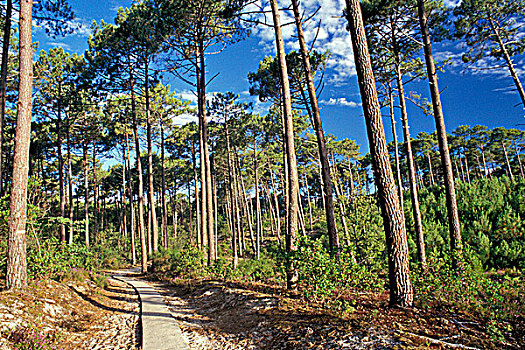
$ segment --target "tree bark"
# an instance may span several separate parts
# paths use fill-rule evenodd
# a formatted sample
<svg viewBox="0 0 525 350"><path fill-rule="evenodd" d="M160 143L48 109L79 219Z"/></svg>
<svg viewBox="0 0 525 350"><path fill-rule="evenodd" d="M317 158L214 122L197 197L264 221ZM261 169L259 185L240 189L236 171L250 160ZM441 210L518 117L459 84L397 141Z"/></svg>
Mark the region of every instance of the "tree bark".
<svg viewBox="0 0 525 350"><path fill-rule="evenodd" d="M7 255L7 264L6 283L7 289L23 289L27 287L26 233L27 215L27 194L31 124L32 104L33 69L32 26L32 0L20 0L19 38L19 61L20 61L18 106L17 111L17 121L14 152L12 182L10 201L10 208Z"/></svg>
<svg viewBox="0 0 525 350"><path fill-rule="evenodd" d="M228 187L230 196L231 208L230 214L231 222L232 245L233 257L233 268L236 269L238 264L238 251L237 246L238 246L236 230L236 222L238 222L238 207L236 204L236 197L234 189L234 177L232 160L231 153L231 149L229 131L228 122L227 119L224 123L226 133L227 155L228 177Z"/></svg>
<svg viewBox="0 0 525 350"><path fill-rule="evenodd" d="M199 80L198 84L200 85L199 96L199 114L201 126L202 137L201 152L204 156L203 160L205 175L203 184L206 188L206 195L205 208L203 205L203 212L206 211L206 222L207 226L206 230L208 241L208 264L210 265L216 258L216 251L214 233L213 197L211 166L208 142L208 132L206 114L206 87L205 64L203 41L201 37L199 43L199 50L200 65Z"/></svg>
<svg viewBox="0 0 525 350"><path fill-rule="evenodd" d="M504 152L505 159L507 167L507 170L510 178L513 179L514 176L512 170L509 159L507 151L505 145L503 141L501 141L502 148Z"/></svg>
<svg viewBox="0 0 525 350"><path fill-rule="evenodd" d="M399 146L398 148L397 134L395 125L396 125L394 110L394 106L393 95L390 80L388 83L389 101L390 115L394 146L395 154L395 161L397 181L398 192L401 211L404 214L404 205L403 186L400 167Z"/></svg>
<svg viewBox="0 0 525 350"><path fill-rule="evenodd" d="M70 125L69 121L66 130L67 153L68 169L68 182L69 188L68 186L69 198L69 219L70 221L69 226L68 241L68 245L73 243L74 228L73 227L74 214L73 197L73 180L72 169L71 150L70 129Z"/></svg>
<svg viewBox="0 0 525 350"><path fill-rule="evenodd" d="M127 182L130 207L130 233L131 247L132 265L134 266L136 263L136 249L135 242L136 238L135 233L136 235L136 229L135 210L133 198L133 190L131 172L131 167L130 154L129 141L127 131L126 134L126 156Z"/></svg>
<svg viewBox="0 0 525 350"><path fill-rule="evenodd" d="M196 156L195 143L192 137L192 158L194 177L194 192L196 212L196 233L197 243L199 247L203 248L203 243L201 227L201 210L199 200L198 178L196 160Z"/></svg>
<svg viewBox="0 0 525 350"><path fill-rule="evenodd" d="M432 51L425 7L424 6L424 0L417 0L419 20L423 39L426 65L429 82L438 141L443 169L445 177L445 187L451 246L452 256L452 260L454 268L460 267L462 256L462 242L457 205L453 172L451 163L447 137L440 96L440 94Z"/></svg>
<svg viewBox="0 0 525 350"><path fill-rule="evenodd" d="M514 67L514 65L506 47L502 40L499 29L496 25L495 21L493 19L490 15L488 15L491 28L494 34L502 52L508 68L517 90L520 96L523 106L525 111L525 92L520 80Z"/></svg>
<svg viewBox="0 0 525 350"><path fill-rule="evenodd" d="M390 305L394 306L411 307L413 302L413 291L410 278L407 240L404 216L401 211L398 195L396 191L395 182L390 164L375 83L359 1L355 0L346 0L347 10L347 15L351 36L355 61L368 135L376 186L382 211L387 245L390 289Z"/></svg>
<svg viewBox="0 0 525 350"><path fill-rule="evenodd" d="M166 199L166 187L165 164L165 145L164 126L163 121L161 115L160 121L161 143L161 194L162 216L162 235L164 244L164 248L167 249L168 247L168 221Z"/></svg>
<svg viewBox="0 0 525 350"><path fill-rule="evenodd" d="M65 193L64 174L63 170L64 164L63 165L62 146L62 135L61 131L62 127L61 104L61 98L62 100L60 84L59 82L59 84L58 110L58 114L56 122L57 144L58 171L59 175L59 186L60 208L60 218L63 219L65 218ZM64 224L60 223L60 242L66 242L66 228Z"/></svg>
<svg viewBox="0 0 525 350"><path fill-rule="evenodd" d="M145 83L144 87L145 93L146 122L147 130L147 141L148 163L147 173L148 179L148 198L151 221L151 238L152 242L151 249L154 254L158 251L158 243L159 239L158 232L158 227L156 211L155 196L152 153L152 140L151 117L150 103L149 98L149 59L146 59L145 72Z"/></svg>
<svg viewBox="0 0 525 350"><path fill-rule="evenodd" d="M83 150L83 156L84 178L84 234L84 238L86 247L90 248L90 241L89 218L89 173L88 152L87 135L84 135L84 139L82 144Z"/></svg>
<svg viewBox="0 0 525 350"><path fill-rule="evenodd" d="M287 226L286 249L289 254L297 250L296 240L298 205L298 176L295 149L294 131L290 89L288 71L281 28L279 11L276 0L270 0L274 22L274 26L277 50L279 58L281 82L282 82L283 103L283 107L285 123L285 133L286 155L288 166L288 198L289 204L287 210ZM293 290L297 288L298 274L292 259L289 259L287 269L287 288Z"/></svg>
<svg viewBox="0 0 525 350"><path fill-rule="evenodd" d="M259 185L258 164L257 141L255 138L254 143L254 164L255 186L255 193L256 215L256 250L255 254L257 260L260 260L260 249L262 238L262 220L261 215L260 194Z"/></svg>
<svg viewBox="0 0 525 350"><path fill-rule="evenodd" d="M323 185L325 205L325 213L326 217L330 251L338 257L340 252L339 241L335 219L334 210L332 182L329 163L327 153L325 137L322 125L315 86L313 80L313 74L310 62L308 49L305 42L301 19L297 2L297 0L292 0L293 9L300 47L301 54L312 112L312 117L317 140L320 161L322 170L321 173L323 180Z"/></svg>
<svg viewBox="0 0 525 350"><path fill-rule="evenodd" d="M418 196L417 181L414 161L411 143L405 97L404 92L404 87L401 74L398 54L396 53L396 64L395 62L396 77L402 118L403 132L406 151L411 193L413 217L414 219L414 228L416 236L417 251L422 270L425 271L427 267L424 236ZM395 48L397 44L394 34L392 34L394 46Z"/></svg>
<svg viewBox="0 0 525 350"><path fill-rule="evenodd" d="M130 78L130 87L131 95L132 113L135 147L138 184L138 222L141 247L141 267L142 273L147 272L147 265L148 261L145 232L144 213L144 201L142 169L140 154L140 143L138 129L138 123L136 111L136 106L134 86L134 81L132 75Z"/></svg>

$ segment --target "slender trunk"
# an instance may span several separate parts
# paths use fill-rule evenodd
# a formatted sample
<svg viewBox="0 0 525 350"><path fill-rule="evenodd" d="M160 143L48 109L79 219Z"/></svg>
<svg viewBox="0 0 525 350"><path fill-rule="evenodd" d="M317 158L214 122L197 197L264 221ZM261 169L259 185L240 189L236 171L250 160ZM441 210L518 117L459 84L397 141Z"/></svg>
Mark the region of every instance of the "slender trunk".
<svg viewBox="0 0 525 350"><path fill-rule="evenodd" d="M126 172L126 145L122 144L122 179L121 202L121 206L122 220L123 230L122 235L123 233L124 242L127 242L128 235L127 220L127 214L126 193L127 189L126 184L126 177L127 179ZM127 247L124 249L127 250Z"/></svg>
<svg viewBox="0 0 525 350"><path fill-rule="evenodd" d="M3 156L4 148L3 150L4 136L4 126L6 102L7 82L8 65L9 55L9 50L11 34L11 20L13 4L12 5L12 0L6 0L6 9L4 27L1 64L0 79L0 197L2 197L4 193L3 180L4 175L3 162Z"/></svg>
<svg viewBox="0 0 525 350"><path fill-rule="evenodd" d="M467 180L470 185L471 182L470 177L470 173L469 169L468 160L467 156L464 153L465 167L465 171Z"/></svg>
<svg viewBox="0 0 525 350"><path fill-rule="evenodd" d="M173 235L175 239L177 238L178 234L178 221L177 208L178 204L177 191L177 180L175 177L174 183L173 208L173 215L172 213L173 219Z"/></svg>
<svg viewBox="0 0 525 350"><path fill-rule="evenodd" d="M164 244L164 248L167 249L168 247L167 235L168 227L167 229L168 221L166 199L166 187L165 164L165 146L164 127L162 117L160 121L161 135L161 179L161 190L162 212L162 235Z"/></svg>
<svg viewBox="0 0 525 350"><path fill-rule="evenodd" d="M89 177L88 148L87 139L87 135L84 135L83 145L83 156L84 178L84 232L85 244L89 249L90 243L89 220Z"/></svg>
<svg viewBox="0 0 525 350"><path fill-rule="evenodd" d="M401 210L402 214L404 211L404 203L403 190L403 186L400 167L400 162L398 142L397 139L396 124L394 112L394 106L393 95L390 80L388 83L389 101L390 115L394 146L395 154L395 164L396 168L397 182L398 192Z"/></svg>
<svg viewBox="0 0 525 350"><path fill-rule="evenodd" d="M442 164L445 177L445 187L451 246L453 264L455 269L461 265L462 253L462 242L458 211L456 197L454 180L444 120L436 71L432 51L425 7L424 6L424 0L417 0L420 25L423 38L427 73L432 100L433 109Z"/></svg>
<svg viewBox="0 0 525 350"><path fill-rule="evenodd" d="M136 161L138 184L138 223L141 248L141 269L143 273L147 272L147 265L148 261L145 230L144 215L144 196L143 189L144 189L142 173L142 167L140 155L140 145L136 107L134 85L134 81L133 77L130 77L130 82L131 100L132 108L133 128L135 145Z"/></svg>
<svg viewBox="0 0 525 350"><path fill-rule="evenodd" d="M235 203L234 179L233 168L231 153L231 149L229 132L228 121L225 121L224 125L226 132L227 154L228 176L228 184L229 194L231 205L231 209L229 217L231 218L231 226L232 241L233 261L233 265L234 269L238 266L238 257L236 227L236 223L238 216L238 209Z"/></svg>
<svg viewBox="0 0 525 350"><path fill-rule="evenodd" d="M63 158L62 153L62 135L61 130L62 126L61 107L61 95L60 83L59 86L58 109L58 114L56 122L57 144L58 169L59 177L60 208L60 218L63 219L65 218L65 205L66 200L65 197L64 170ZM60 242L66 242L66 227L62 222L60 225Z"/></svg>
<svg viewBox="0 0 525 350"><path fill-rule="evenodd" d="M514 142L515 153L517 158L520 171L521 176L524 180L525 178L525 174L523 166L521 160L520 155L517 144L517 141Z"/></svg>
<svg viewBox="0 0 525 350"><path fill-rule="evenodd" d="M293 119L288 71L281 28L279 11L276 0L270 0L273 16L277 51L279 58L280 70L280 74L282 85L283 100L284 108L286 153L288 165L288 192L289 204L287 210L288 223L287 228L288 233L286 239L286 249L289 254L297 250L296 240L298 205L298 176L296 160ZM287 270L287 288L293 290L297 288L298 274L293 260L289 260Z"/></svg>
<svg viewBox="0 0 525 350"><path fill-rule="evenodd" d="M197 170L195 142L192 136L192 146L191 150L192 154L193 172L194 176L194 193L196 212L196 231L197 245L202 248L203 247L203 243L201 231L201 219L200 209L201 211L199 200L198 177Z"/></svg>
<svg viewBox="0 0 525 350"><path fill-rule="evenodd" d="M257 249L253 229L253 225L252 210L250 210L247 197L246 190L242 176L239 168L239 175L242 193L244 208L248 221L248 225L250 237L250 243L251 241L253 251L256 256L256 254Z"/></svg>
<svg viewBox="0 0 525 350"><path fill-rule="evenodd" d="M257 141L255 138L254 143L254 166L255 184L255 188L256 222L256 259L259 260L260 258L260 249L262 238L262 220L261 216L260 193L259 185L258 164Z"/></svg>
<svg viewBox="0 0 525 350"><path fill-rule="evenodd" d="M145 72L145 83L144 87L145 95L146 120L147 132L147 144L148 166L147 170L148 184L148 198L151 221L151 230L150 234L151 242L151 251L155 254L158 250L158 243L159 239L158 234L158 227L156 211L153 169L152 146L152 137L151 116L149 96L149 59L146 59Z"/></svg>
<svg viewBox="0 0 525 350"><path fill-rule="evenodd" d="M407 162L409 174L409 180L411 192L412 207L414 222L414 228L416 236L416 240L418 255L422 270L425 271L427 267L423 228L419 204L417 184L416 174L409 129L408 119L408 115L406 107L406 102L404 92L404 87L401 74L399 58L396 52L396 62L395 66L396 70L396 77L400 103L404 138L407 158ZM394 46L395 48L397 44L394 34L392 34Z"/></svg>
<svg viewBox="0 0 525 350"><path fill-rule="evenodd" d="M433 186L435 185L435 181L433 172L433 168L431 159L430 152L427 152L427 157L429 169L430 179L431 185Z"/></svg>
<svg viewBox="0 0 525 350"><path fill-rule="evenodd" d="M69 221L70 219L69 227L68 240L68 244L72 244L73 242L74 229L73 228L74 211L73 200L73 183L72 168L71 151L70 128L69 122L66 129L67 152L68 170L68 181L69 189L68 187L69 197Z"/></svg>
<svg viewBox="0 0 525 350"><path fill-rule="evenodd" d="M27 191L29 164L29 153L31 126L32 100L33 70L32 25L32 0L20 0L19 38L19 62L20 60L18 107L13 164L12 183L10 201L10 213L8 225L9 229L8 234L6 285L8 289L23 289L27 287L26 233L27 215Z"/></svg>
<svg viewBox="0 0 525 350"><path fill-rule="evenodd" d="M313 232L313 213L311 197L310 193L309 188L308 180L306 174L303 174L304 180L304 187L306 188L307 194L308 203L309 211L309 216L310 220L309 224L310 228L310 231Z"/></svg>
<svg viewBox="0 0 525 350"><path fill-rule="evenodd" d="M276 235L276 231L274 223L275 219L274 215L274 211L272 203L271 195L267 185L265 184L264 183L264 187L266 194L267 195L265 195L269 213L270 221L270 226L271 234L272 236ZM280 241L279 239L279 243L280 245Z"/></svg>
<svg viewBox="0 0 525 350"><path fill-rule="evenodd" d="M92 161L92 165L93 187L93 202L94 206L93 223L94 221L93 230L93 236L95 244L98 242L97 239L99 227L99 214L98 216L99 208L98 187L98 183L96 175L96 147L95 142L93 142Z"/></svg>
<svg viewBox="0 0 525 350"><path fill-rule="evenodd" d="M359 1L355 0L346 0L347 8L347 15L352 41L358 79L364 111L376 185L382 211L387 245L390 289L390 305L409 307L413 304L413 291L410 277L408 257L408 248L404 216L401 211L399 200L389 159L375 83Z"/></svg>
<svg viewBox="0 0 525 350"><path fill-rule="evenodd" d="M127 188L129 197L130 209L130 227L131 235L130 233L131 247L132 265L134 266L136 263L136 248L135 244L136 236L135 238L136 230L135 211L134 207L133 194L133 189L132 184L130 154L129 141L127 131L126 133L126 161L127 183Z"/></svg>
<svg viewBox="0 0 525 350"><path fill-rule="evenodd" d="M491 18L490 13L488 16L491 28L494 34L502 52L508 68L517 90L520 96L524 108L525 110L525 92L520 80L514 67L512 60L505 44L503 43L499 29L492 17Z"/></svg>
<svg viewBox="0 0 525 350"><path fill-rule="evenodd" d="M506 147L503 141L501 141L501 142L505 157L507 168L508 173L510 178L513 179L514 176L512 170L508 155L506 148Z"/></svg>
<svg viewBox="0 0 525 350"><path fill-rule="evenodd" d="M199 75L200 95L199 114L201 123L202 139L203 158L204 162L205 175L203 184L206 188L206 199L205 206L203 206L203 212L206 211L207 234L209 250L208 251L208 264L210 265L216 258L216 252L214 232L213 198L211 167L208 142L208 132L206 116L206 83L205 68L204 45L202 38L200 38L199 43L200 72Z"/></svg>
<svg viewBox="0 0 525 350"><path fill-rule="evenodd" d="M327 226L330 250L337 256L339 256L339 238L337 232L337 227L335 221L333 197L332 182L327 154L326 144L320 114L313 78L313 74L310 62L308 50L305 42L301 19L297 2L297 0L292 0L292 4L301 52L302 61L305 73L312 113L312 117L317 138L319 156L322 170L321 172L323 180L325 200L325 213L327 222Z"/></svg>

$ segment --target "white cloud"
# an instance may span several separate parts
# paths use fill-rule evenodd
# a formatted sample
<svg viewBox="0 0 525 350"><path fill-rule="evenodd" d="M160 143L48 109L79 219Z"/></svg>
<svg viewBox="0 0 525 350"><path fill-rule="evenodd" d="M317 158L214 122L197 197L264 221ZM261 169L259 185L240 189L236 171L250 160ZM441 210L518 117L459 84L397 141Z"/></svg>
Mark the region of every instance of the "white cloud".
<svg viewBox="0 0 525 350"><path fill-rule="evenodd" d="M345 97L341 97L339 98L331 98L328 100L321 100L320 103L325 105L340 106L345 106L354 108L360 106L360 103L357 103L353 101L348 101Z"/></svg>
<svg viewBox="0 0 525 350"><path fill-rule="evenodd" d="M193 122L198 123L198 119L196 115L190 114L182 114L173 117L172 120L174 124L180 126Z"/></svg>
<svg viewBox="0 0 525 350"><path fill-rule="evenodd" d="M305 40L309 46L316 39L314 47L320 50L330 50L331 56L327 63L327 72L325 76L327 82L336 85L342 85L347 83L351 77L355 75L355 68L350 35L346 29L347 21L343 17L344 1L336 0L303 0L300 4L300 11L304 12L306 18L320 8L315 17L304 25ZM299 49L292 11L281 11L281 24L287 24L282 29L287 51ZM254 29L254 33L260 40L259 45L264 52L275 54L275 38L272 26L257 25ZM266 20L263 15L258 17L259 21L272 25L270 6L266 3L264 9L267 13ZM257 6L262 6L260 0Z"/></svg>

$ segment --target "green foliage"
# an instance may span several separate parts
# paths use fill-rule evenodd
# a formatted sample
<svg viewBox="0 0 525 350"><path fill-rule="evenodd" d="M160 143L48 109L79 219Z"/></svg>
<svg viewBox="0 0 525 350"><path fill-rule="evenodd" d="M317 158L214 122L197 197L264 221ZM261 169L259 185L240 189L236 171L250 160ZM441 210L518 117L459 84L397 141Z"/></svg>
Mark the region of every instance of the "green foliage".
<svg viewBox="0 0 525 350"><path fill-rule="evenodd" d="M378 271L370 269L363 265L353 263L348 249L342 252L339 261L336 257L329 254L321 239L311 239L307 237L301 237L298 242L299 248L297 252L292 258L295 263L300 277L300 284L303 294L306 298L320 301L329 298L335 297L343 291L358 287L363 290L373 290L381 287L385 284L380 280Z"/></svg>
<svg viewBox="0 0 525 350"><path fill-rule="evenodd" d="M467 263L463 271L457 272L452 269L451 260L447 255L441 257L431 253L428 258L428 273L424 274L417 272L413 273L414 289L421 307L433 308L436 304L454 309L479 314L488 319L498 321L512 319L525 312L525 301L524 294L525 280L520 272L505 273L489 273L476 271Z"/></svg>
<svg viewBox="0 0 525 350"><path fill-rule="evenodd" d="M72 269L77 268L82 268L88 270L93 270L96 266L96 261L92 252L84 246L75 244L69 245L63 242L61 243L55 238L51 238L40 242L40 246L31 246L28 252L27 258L28 262L28 275L32 278L38 278L47 277L54 278L61 274L63 274Z"/></svg>
<svg viewBox="0 0 525 350"><path fill-rule="evenodd" d="M152 261L151 272L155 274L158 273L162 274L167 277L189 277L189 278L198 276L204 272L203 257L203 252L199 248L186 243L183 245L178 245L171 249L162 251L156 254Z"/></svg>
<svg viewBox="0 0 525 350"><path fill-rule="evenodd" d="M525 181L521 179L510 180L506 177L487 179L475 179L471 183L463 182L457 182L457 197L459 217L462 228L463 244L470 248L469 261L480 269L486 269L525 268L525 226L523 222L525 215ZM442 188L435 186L428 189L421 190L419 194L421 212L423 220L426 246L428 254L435 254L444 257L449 248L449 238L445 194ZM406 201L405 210L409 235L409 241L415 241L415 234L412 228L411 207L410 201ZM416 255L415 246L411 250L412 256L415 262Z"/></svg>

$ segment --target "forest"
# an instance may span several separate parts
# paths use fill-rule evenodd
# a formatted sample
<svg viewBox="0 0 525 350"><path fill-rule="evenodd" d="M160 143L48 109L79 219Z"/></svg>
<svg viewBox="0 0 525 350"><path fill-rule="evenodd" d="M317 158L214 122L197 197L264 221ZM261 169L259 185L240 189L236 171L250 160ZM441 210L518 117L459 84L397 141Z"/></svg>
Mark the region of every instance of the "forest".
<svg viewBox="0 0 525 350"><path fill-rule="evenodd" d="M113 23L93 20L85 52L75 52L59 45L42 50L34 39L36 28L50 37L64 37L79 30L73 0L0 1L2 43L0 81L0 349L151 349L138 300L126 277L152 285L163 296L190 349L414 349L418 348L517 349L525 346L525 125L487 127L482 119L465 115L461 126L446 128L446 95L437 78L451 69L499 69L512 89L513 110L525 110L525 93L521 82L525 53L525 0L463 0L455 2L428 0L339 0L345 9L332 18L343 22L352 51L352 88L359 98L368 144L324 132L324 98L333 52L317 43L323 19L316 15L323 1L271 0L137 0L115 12ZM273 48L245 74L253 103L240 91L211 91L209 85L221 77L208 60L243 42L262 27L272 34ZM434 129L410 134L416 113L432 120ZM438 53L445 43L460 49L460 63L452 63ZM188 85L195 98L185 98L173 83ZM336 123L348 124L356 122L340 114ZM202 317L206 321L188 321L185 317Z"/></svg>

